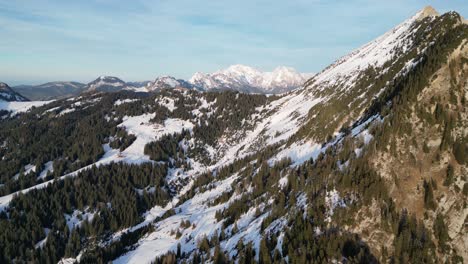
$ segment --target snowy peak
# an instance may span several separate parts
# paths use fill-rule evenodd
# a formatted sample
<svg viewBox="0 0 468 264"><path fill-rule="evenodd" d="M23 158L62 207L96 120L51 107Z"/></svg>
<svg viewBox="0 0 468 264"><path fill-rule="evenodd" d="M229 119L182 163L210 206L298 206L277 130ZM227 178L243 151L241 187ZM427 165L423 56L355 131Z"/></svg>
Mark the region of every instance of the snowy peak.
<svg viewBox="0 0 468 264"><path fill-rule="evenodd" d="M180 79L177 79L171 76L164 76L156 78L154 81L148 83L146 87L147 91L154 91L164 89L175 89L173 88L190 89L194 87L190 83Z"/></svg>
<svg viewBox="0 0 468 264"><path fill-rule="evenodd" d="M5 83L1 82L0 83L0 101L5 101L9 102L14 101L28 101L28 99L16 92L10 87Z"/></svg>
<svg viewBox="0 0 468 264"><path fill-rule="evenodd" d="M426 17L432 17L439 16L439 13L431 6L426 6L420 11L415 15L420 19L422 19Z"/></svg>
<svg viewBox="0 0 468 264"><path fill-rule="evenodd" d="M262 72L252 67L238 64L237 65L233 65L225 69L216 72L213 74L222 74L227 75L233 77L237 77L241 76L247 79L254 79L258 77L262 74Z"/></svg>
<svg viewBox="0 0 468 264"><path fill-rule="evenodd" d="M263 72L255 68L249 66L237 64L215 72L211 74L207 74L198 72L193 75L189 82L195 86L207 90L211 89L234 90L251 93L282 93L302 86L310 75L298 73L294 68L281 66L276 68L271 72Z"/></svg>
<svg viewBox="0 0 468 264"><path fill-rule="evenodd" d="M205 90L215 89L216 88L218 84L217 82L211 75L200 72L198 72L194 74L188 82L197 87L199 87Z"/></svg>
<svg viewBox="0 0 468 264"><path fill-rule="evenodd" d="M287 90L290 88L296 88L302 86L306 79L307 74L302 74L297 72L294 68L281 66L274 69L274 71L270 73L266 73L262 83L263 87L267 87L271 90L272 89L279 88L283 90Z"/></svg>
<svg viewBox="0 0 468 264"><path fill-rule="evenodd" d="M165 89L177 88L188 89L195 88L192 84L186 81L181 79L177 79L171 76L165 76L157 77L154 81L134 82L126 82L116 77L110 76L100 76L95 80L87 84L86 88L86 92L91 92L95 91L102 92L116 92L126 90L137 92L150 92Z"/></svg>

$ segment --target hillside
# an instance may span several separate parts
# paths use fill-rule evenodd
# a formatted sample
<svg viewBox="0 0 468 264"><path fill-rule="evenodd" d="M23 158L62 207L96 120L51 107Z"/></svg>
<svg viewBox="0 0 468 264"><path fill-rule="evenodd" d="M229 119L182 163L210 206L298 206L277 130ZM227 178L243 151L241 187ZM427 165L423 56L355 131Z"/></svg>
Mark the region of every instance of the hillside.
<svg viewBox="0 0 468 264"><path fill-rule="evenodd" d="M205 263L454 263L465 263L468 259L467 157L468 26L455 11L440 15L431 8L425 8L380 37L345 56L309 79L299 88L280 95L247 94L234 91L203 91L185 88L173 78L159 78L144 87L156 87L152 93L136 93L118 78L102 77L88 85L88 92L76 97L41 103L21 111L0 111L0 252L0 262L79 263Z"/></svg>
<svg viewBox="0 0 468 264"><path fill-rule="evenodd" d="M28 101L28 99L17 92L15 91L5 83L0 82L0 101L6 102L19 101Z"/></svg>

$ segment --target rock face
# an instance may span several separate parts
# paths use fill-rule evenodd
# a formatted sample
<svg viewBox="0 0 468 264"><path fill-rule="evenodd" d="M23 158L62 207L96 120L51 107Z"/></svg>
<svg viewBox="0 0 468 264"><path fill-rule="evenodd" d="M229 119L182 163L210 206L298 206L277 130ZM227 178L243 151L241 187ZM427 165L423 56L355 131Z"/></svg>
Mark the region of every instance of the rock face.
<svg viewBox="0 0 468 264"><path fill-rule="evenodd" d="M14 101L28 101L28 99L20 94L16 92L10 87L5 83L1 82L0 82L0 101L5 101L9 102Z"/></svg>
<svg viewBox="0 0 468 264"><path fill-rule="evenodd" d="M422 19L426 17L430 17L439 16L439 13L431 6L427 6L419 12L420 19Z"/></svg>
<svg viewBox="0 0 468 264"><path fill-rule="evenodd" d="M195 73L189 81L191 84L204 90L210 90L214 89L225 90L235 90L248 93L283 93L302 86L309 76L310 78L312 74L306 74L298 73L295 69L288 67L278 67L271 72L263 72L252 67L243 65L234 65L225 69L209 74L199 72Z"/></svg>

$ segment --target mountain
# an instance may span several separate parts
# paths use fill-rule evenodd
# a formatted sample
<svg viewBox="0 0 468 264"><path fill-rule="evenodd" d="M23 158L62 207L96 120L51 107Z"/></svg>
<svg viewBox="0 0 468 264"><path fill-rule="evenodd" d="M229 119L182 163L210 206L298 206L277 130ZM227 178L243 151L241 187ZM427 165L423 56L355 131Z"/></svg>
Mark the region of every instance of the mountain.
<svg viewBox="0 0 468 264"><path fill-rule="evenodd" d="M84 88L86 92L95 92L93 91L102 92L115 92L120 91L125 89L129 89L136 88L128 84L120 79L116 77L110 76L100 76L95 80L87 84L85 88Z"/></svg>
<svg viewBox="0 0 468 264"><path fill-rule="evenodd" d="M85 89L88 92L94 91L105 92L116 92L124 90L139 92L152 92L163 89L182 88L188 89L192 89L194 87L189 83L180 79L176 79L170 76L164 76L156 78L154 81L134 82L125 82L120 79L116 77L106 76L102 76L87 85Z"/></svg>
<svg viewBox="0 0 468 264"><path fill-rule="evenodd" d="M130 86L139 88L140 87L145 87L152 81L137 81L133 82L128 82L126 83Z"/></svg>
<svg viewBox="0 0 468 264"><path fill-rule="evenodd" d="M312 77L300 88L276 96L242 93L232 90L199 92L192 89L156 89L151 93L86 93L79 97L54 101L0 120L0 262L121 263L275 263L464 263L468 259L466 230L468 185L466 84L468 79L468 26L458 13L450 12L439 15L429 6L371 42L343 57ZM244 82L254 83L257 73L241 67ZM162 86L177 87L174 77L165 77L154 81Z"/></svg>
<svg viewBox="0 0 468 264"><path fill-rule="evenodd" d="M182 88L183 89L192 89L195 87L194 86L187 82L181 79L177 79L171 76L164 76L156 78L154 81L149 82L146 86L147 91L154 91L164 89Z"/></svg>
<svg viewBox="0 0 468 264"><path fill-rule="evenodd" d="M171 76L162 76L157 78L153 81L143 82L124 82L116 77L102 76L87 85L84 90L88 91L113 92L124 90L130 90L142 92L150 92L166 88L167 89L178 88L204 90L233 90L246 93L283 93L302 86L307 79L314 74L300 74L292 68L286 67L278 67L272 72L261 72L249 66L237 65L233 65L226 69L210 74L197 73L188 81L177 79Z"/></svg>
<svg viewBox="0 0 468 264"><path fill-rule="evenodd" d="M271 72L262 72L252 67L241 65L234 65L222 70L221 70L211 74L207 74L196 72L189 81L192 85L207 90L217 89L224 90L235 90L248 93L283 93L302 86L303 84L311 74L302 74L289 67L278 67Z"/></svg>
<svg viewBox="0 0 468 264"><path fill-rule="evenodd" d="M43 100L59 99L78 95L84 90L85 84L77 82L63 82L60 81L56 82L50 82L39 85L21 85L13 87L13 89L29 98L29 99L38 101Z"/></svg>
<svg viewBox="0 0 468 264"><path fill-rule="evenodd" d="M17 92L16 92L10 87L5 83L1 82L0 83L0 101L5 101L9 102L14 101L28 101L28 99Z"/></svg>

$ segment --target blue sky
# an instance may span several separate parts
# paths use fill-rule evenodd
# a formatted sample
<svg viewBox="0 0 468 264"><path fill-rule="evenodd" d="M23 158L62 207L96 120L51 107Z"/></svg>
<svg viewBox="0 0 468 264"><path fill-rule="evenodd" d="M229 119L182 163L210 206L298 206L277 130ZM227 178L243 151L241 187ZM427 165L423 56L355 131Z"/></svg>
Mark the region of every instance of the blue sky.
<svg viewBox="0 0 468 264"><path fill-rule="evenodd" d="M317 72L341 56L382 34L427 5L432 5L441 13L456 9L463 17L468 17L468 6L465 0L434 1L398 0L394 1L366 0L267 0L238 0L234 1L214 0L158 0L154 1L138 0L129 1L91 0L69 1L13 0L0 2L0 80L12 85L23 84L36 84L57 80L71 80L88 82L101 75L113 75L128 81L153 79L161 75L172 75L179 78L189 78L195 71L210 72L235 64L245 64L269 71L280 65L291 66L302 72Z"/></svg>

